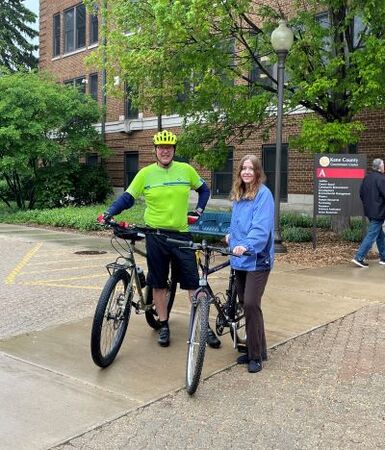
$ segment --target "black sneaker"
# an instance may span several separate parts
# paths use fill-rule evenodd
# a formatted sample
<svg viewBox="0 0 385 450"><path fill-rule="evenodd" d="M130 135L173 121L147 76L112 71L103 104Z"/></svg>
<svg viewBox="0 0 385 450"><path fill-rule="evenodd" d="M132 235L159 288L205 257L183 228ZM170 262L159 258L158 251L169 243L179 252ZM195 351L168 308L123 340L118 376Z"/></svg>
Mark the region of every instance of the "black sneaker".
<svg viewBox="0 0 385 450"><path fill-rule="evenodd" d="M352 262L358 266L363 268L367 268L369 265L365 262L363 261L365 260L361 260L354 258L350 261Z"/></svg>
<svg viewBox="0 0 385 450"><path fill-rule="evenodd" d="M158 342L160 346L165 347L169 346L170 342L170 334L169 327L167 326L163 326L162 328L161 326L159 333Z"/></svg>
<svg viewBox="0 0 385 450"><path fill-rule="evenodd" d="M262 370L262 361L260 360L250 360L248 364L248 372L253 373L254 373L258 372Z"/></svg>
<svg viewBox="0 0 385 450"><path fill-rule="evenodd" d="M217 337L213 331L210 327L208 327L207 342L208 345L212 348L219 348L221 344L221 342Z"/></svg>
<svg viewBox="0 0 385 450"><path fill-rule="evenodd" d="M239 356L236 361L238 365L239 364L248 364L249 362L249 358L247 354L242 354L244 355ZM263 352L261 356L262 361L267 361L268 357L267 356L267 352Z"/></svg>

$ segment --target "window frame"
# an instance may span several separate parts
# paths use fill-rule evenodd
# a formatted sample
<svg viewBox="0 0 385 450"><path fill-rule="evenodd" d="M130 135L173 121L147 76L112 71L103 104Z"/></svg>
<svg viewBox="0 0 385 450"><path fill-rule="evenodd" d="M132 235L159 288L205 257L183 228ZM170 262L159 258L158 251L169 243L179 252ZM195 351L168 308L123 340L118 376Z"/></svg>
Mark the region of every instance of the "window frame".
<svg viewBox="0 0 385 450"><path fill-rule="evenodd" d="M53 57L55 57L60 56L61 52L61 13L59 12L60 13L56 13L53 15L52 26L52 53ZM60 19L57 22L56 19Z"/></svg>
<svg viewBox="0 0 385 450"><path fill-rule="evenodd" d="M63 31L64 35L64 54L73 52L86 47L86 21L86 9L84 3L79 4L66 9L63 13L64 23ZM84 25L81 27L79 27L79 10L80 8L84 9ZM83 30L82 34L83 38L81 42L79 36L81 30ZM70 13L72 13L72 17L69 21L68 18ZM73 25L69 28L68 25ZM71 42L71 46L69 45Z"/></svg>

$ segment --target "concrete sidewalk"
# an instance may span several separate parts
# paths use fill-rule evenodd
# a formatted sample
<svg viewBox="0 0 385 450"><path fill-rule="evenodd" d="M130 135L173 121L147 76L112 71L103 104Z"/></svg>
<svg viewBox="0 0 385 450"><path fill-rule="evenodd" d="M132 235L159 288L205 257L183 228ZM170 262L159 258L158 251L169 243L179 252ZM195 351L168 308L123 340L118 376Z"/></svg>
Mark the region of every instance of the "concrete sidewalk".
<svg viewBox="0 0 385 450"><path fill-rule="evenodd" d="M172 346L161 350L156 344L156 334L143 325L144 317L133 317L123 346L116 361L106 371L96 368L89 357L89 337L91 320L97 299L107 276L102 266L112 258L112 253L101 255L89 265L79 264L78 250L89 249L109 250L109 240L71 233L64 233L0 224L0 243L3 257L0 266L2 307L6 318L15 313L15 322L25 309L27 313L18 330L6 326L0 346L0 407L3 411L0 426L1 449L44 449L65 442L68 448L232 448L343 448L371 448L367 443L383 447L377 428L383 426L384 394L379 388L384 381L385 365L384 336L381 326L384 318L383 293L385 268L372 261L370 269L359 269L348 264L319 269L308 269L278 263L270 277L263 304L269 345L273 348L263 371L256 375L249 375L243 367L232 367L237 354L232 350L230 336L224 336L221 350L208 349L203 375L209 378L199 386L196 396L191 398L183 391L188 307L184 293L178 293L172 319ZM223 271L211 280L217 290L224 291L227 274ZM347 408L367 420L364 424L347 418ZM345 422L353 435L345 429L339 445L335 438ZM369 398L353 399L362 385ZM373 441L362 440L367 428Z"/></svg>

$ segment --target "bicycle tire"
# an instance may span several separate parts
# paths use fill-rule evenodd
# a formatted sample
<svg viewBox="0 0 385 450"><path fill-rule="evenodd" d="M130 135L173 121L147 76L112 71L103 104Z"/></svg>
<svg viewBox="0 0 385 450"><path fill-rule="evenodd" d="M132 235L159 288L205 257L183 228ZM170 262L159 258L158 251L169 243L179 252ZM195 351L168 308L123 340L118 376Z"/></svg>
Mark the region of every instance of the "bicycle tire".
<svg viewBox="0 0 385 450"><path fill-rule="evenodd" d="M121 303L127 295L127 289L129 285L130 277L128 273L124 270L119 270L112 275L107 281L100 295L94 316L91 334L91 352L92 358L95 364L103 368L109 366L114 360L120 348L126 333L131 312L133 291L129 292L126 304L123 310Z"/></svg>
<svg viewBox="0 0 385 450"><path fill-rule="evenodd" d="M161 326L157 312L154 305L153 305L151 309L145 312L145 317L147 322L149 326L155 330L159 330ZM174 280L170 280L168 283L167 299L167 303L168 319L174 302L177 285L177 282ZM153 290L151 287L147 287L146 292L146 305L153 303Z"/></svg>
<svg viewBox="0 0 385 450"><path fill-rule="evenodd" d="M237 346L245 347L247 338L246 333L246 325L243 305L240 303L235 284L232 285L230 304L234 306L235 318L236 320L240 318L240 320L236 322L237 324L236 329L234 334L234 330L230 325L230 332L232 340L237 344Z"/></svg>
<svg viewBox="0 0 385 450"><path fill-rule="evenodd" d="M188 394L193 395L198 387L200 379L204 361L207 339L209 319L209 310L210 300L208 294L203 295L195 305L192 305L189 333L186 368L186 389Z"/></svg>

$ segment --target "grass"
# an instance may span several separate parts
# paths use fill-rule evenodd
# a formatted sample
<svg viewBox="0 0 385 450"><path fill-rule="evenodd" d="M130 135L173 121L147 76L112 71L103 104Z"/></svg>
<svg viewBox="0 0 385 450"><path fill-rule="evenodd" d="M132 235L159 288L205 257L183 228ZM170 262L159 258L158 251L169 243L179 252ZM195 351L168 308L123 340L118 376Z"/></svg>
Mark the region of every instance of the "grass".
<svg viewBox="0 0 385 450"><path fill-rule="evenodd" d="M43 225L57 227L70 228L82 231L89 231L100 230L100 226L97 222L97 217L104 212L111 203L111 201L105 204L82 207L70 207L38 210L18 211L4 207L0 208L0 223L7 223L26 224L35 225ZM119 220L124 220L132 223L143 224L144 203L138 201L134 207L126 211L119 215Z"/></svg>

